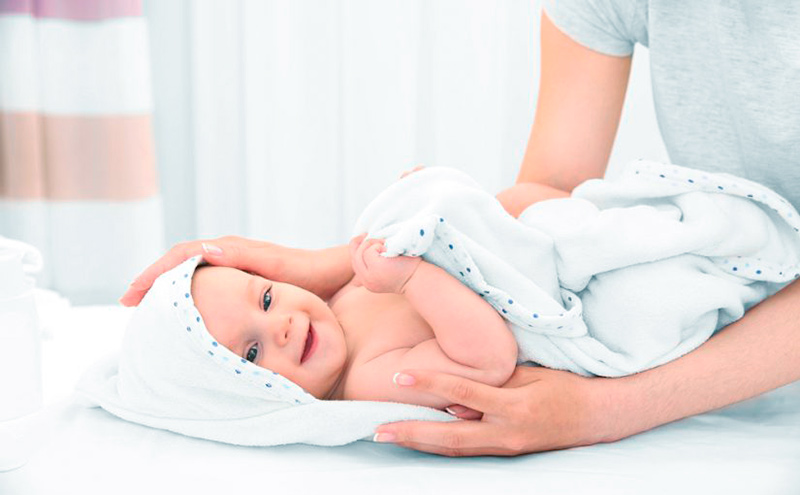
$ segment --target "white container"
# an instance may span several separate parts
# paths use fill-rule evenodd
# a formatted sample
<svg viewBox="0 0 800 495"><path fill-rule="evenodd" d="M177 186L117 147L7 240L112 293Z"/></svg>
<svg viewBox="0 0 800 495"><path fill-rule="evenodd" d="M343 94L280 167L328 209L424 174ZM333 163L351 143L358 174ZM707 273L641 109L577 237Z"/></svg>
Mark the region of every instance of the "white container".
<svg viewBox="0 0 800 495"><path fill-rule="evenodd" d="M24 273L31 270L30 263L23 262L32 258L40 264L38 252L33 248L19 242L0 238L0 471L15 469L25 463L34 446L33 436L34 422L29 420L42 408L41 340L33 291L34 281Z"/></svg>

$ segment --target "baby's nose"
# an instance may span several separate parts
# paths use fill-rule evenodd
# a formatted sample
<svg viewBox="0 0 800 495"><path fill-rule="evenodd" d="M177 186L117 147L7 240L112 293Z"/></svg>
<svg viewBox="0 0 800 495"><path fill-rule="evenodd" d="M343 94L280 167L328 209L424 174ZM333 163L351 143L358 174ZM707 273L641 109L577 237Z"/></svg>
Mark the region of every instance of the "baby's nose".
<svg viewBox="0 0 800 495"><path fill-rule="evenodd" d="M277 344L281 346L285 345L289 342L293 319L291 314L280 315L277 324L275 327L276 329L274 336Z"/></svg>

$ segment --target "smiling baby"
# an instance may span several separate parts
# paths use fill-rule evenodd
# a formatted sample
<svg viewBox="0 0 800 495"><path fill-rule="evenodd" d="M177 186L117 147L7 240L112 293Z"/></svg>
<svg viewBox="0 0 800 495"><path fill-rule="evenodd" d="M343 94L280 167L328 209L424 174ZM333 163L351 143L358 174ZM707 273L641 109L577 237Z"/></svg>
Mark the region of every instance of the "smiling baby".
<svg viewBox="0 0 800 495"><path fill-rule="evenodd" d="M220 343L242 358L285 377L319 399L389 401L420 405L443 409L451 404L442 398L394 386L393 374L403 369L424 369L446 372L496 386L504 384L514 371L517 358L517 345L503 318L487 302L442 269L417 257L384 257L382 240L354 238L350 246L354 277L327 301L300 287L266 279L231 267L201 266L194 274L191 285L192 297L210 334Z"/></svg>

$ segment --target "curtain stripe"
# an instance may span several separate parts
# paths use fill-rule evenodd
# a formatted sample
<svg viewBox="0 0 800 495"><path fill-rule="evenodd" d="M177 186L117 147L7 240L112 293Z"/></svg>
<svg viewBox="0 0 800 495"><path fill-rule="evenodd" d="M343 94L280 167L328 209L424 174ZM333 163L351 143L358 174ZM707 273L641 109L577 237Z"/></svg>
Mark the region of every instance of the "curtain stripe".
<svg viewBox="0 0 800 495"><path fill-rule="evenodd" d="M0 15L7 14L28 14L40 18L58 18L85 21L95 21L104 19L142 15L142 5L141 0L85 0L75 1L53 0L0 0Z"/></svg>
<svg viewBox="0 0 800 495"><path fill-rule="evenodd" d="M55 200L125 200L146 198L157 194L158 187L151 130L151 119L150 115L128 116L54 116L35 113L10 113L0 111L0 198L31 199L47 198Z"/></svg>
<svg viewBox="0 0 800 495"><path fill-rule="evenodd" d="M83 114L149 113L152 109L149 57L146 19L133 17L98 23L80 23L49 19L41 21L25 16L0 17L0 109L20 111L38 110L46 113Z"/></svg>

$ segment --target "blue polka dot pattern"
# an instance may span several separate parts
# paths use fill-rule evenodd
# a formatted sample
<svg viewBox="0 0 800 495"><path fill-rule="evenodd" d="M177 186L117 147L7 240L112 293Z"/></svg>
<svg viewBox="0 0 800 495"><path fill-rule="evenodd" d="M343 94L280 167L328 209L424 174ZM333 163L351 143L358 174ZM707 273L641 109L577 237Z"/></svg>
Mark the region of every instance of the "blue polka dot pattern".
<svg viewBox="0 0 800 495"><path fill-rule="evenodd" d="M763 185L730 175L701 173L697 170L673 165L666 165L642 160L634 165L633 174L645 180L651 177L660 184L667 182L686 191L698 191L736 196L757 202L763 209L773 211L796 233L800 233L800 223L797 218L797 212L787 200ZM736 256L719 258L715 261L722 265L728 265L735 261L738 265L730 268L729 273L735 272L737 276L748 279L779 282L788 282L788 265L765 264L760 260Z"/></svg>

